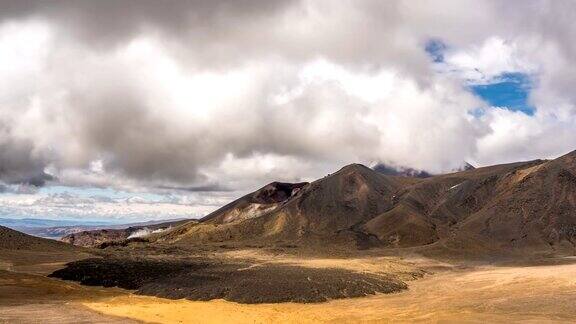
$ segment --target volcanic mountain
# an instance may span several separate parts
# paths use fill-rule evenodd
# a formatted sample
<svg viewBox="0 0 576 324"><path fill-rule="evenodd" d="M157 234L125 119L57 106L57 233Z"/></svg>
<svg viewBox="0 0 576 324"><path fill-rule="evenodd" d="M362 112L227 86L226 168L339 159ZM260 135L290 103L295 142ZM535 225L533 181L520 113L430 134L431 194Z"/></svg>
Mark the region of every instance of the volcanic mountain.
<svg viewBox="0 0 576 324"><path fill-rule="evenodd" d="M362 165L352 164L331 175L310 183L289 184L285 183L272 183L223 207L200 220L199 224L186 224L160 237L160 240L213 242L234 241L283 242L291 243L298 242L320 242L329 237L335 242L355 242L363 247L370 241L378 239L358 228L376 216L394 207L397 194L417 181L413 178L391 177L382 175Z"/></svg>
<svg viewBox="0 0 576 324"><path fill-rule="evenodd" d="M215 211L195 224L184 224L159 236L160 241L189 243L226 242L302 244L352 243L361 248L373 246L407 247L440 245L449 249L486 250L512 249L537 252L556 251L573 253L576 245L576 151L551 161L539 160L492 166L425 178L387 176L359 164L348 165L337 172L310 183L272 183Z"/></svg>

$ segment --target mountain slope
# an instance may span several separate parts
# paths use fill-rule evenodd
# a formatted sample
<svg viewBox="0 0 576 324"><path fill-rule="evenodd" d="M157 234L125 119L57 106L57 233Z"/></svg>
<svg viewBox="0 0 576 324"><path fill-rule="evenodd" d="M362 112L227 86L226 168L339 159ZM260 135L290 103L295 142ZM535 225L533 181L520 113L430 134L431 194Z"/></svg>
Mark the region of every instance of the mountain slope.
<svg viewBox="0 0 576 324"><path fill-rule="evenodd" d="M6 227L0 226L0 250L28 250L40 252L73 250L73 247L65 243L47 239L31 236Z"/></svg>
<svg viewBox="0 0 576 324"><path fill-rule="evenodd" d="M303 245L310 244L354 244L360 248L375 246L402 247L431 246L472 251L487 251L574 252L576 245L576 151L552 161L538 160L485 167L421 179L410 177L386 176L361 165L350 165L333 174L308 184L282 185L289 189L284 190L269 185L224 207L205 218L198 224L186 224L158 237L162 241L188 243L211 242L256 242L260 244L283 243ZM285 193L265 203L254 198L267 192L273 196L279 190Z"/></svg>
<svg viewBox="0 0 576 324"><path fill-rule="evenodd" d="M457 227L470 216L478 212L493 199L498 199L499 192L507 190L507 185L502 183L510 173L541 163L541 161L534 161L495 166L470 170L428 178L409 188L404 194L393 209L374 218L363 226L363 230L376 235L385 245L400 246L411 246L428 244L441 240L450 239Z"/></svg>
<svg viewBox="0 0 576 324"><path fill-rule="evenodd" d="M299 190L309 184L306 182L293 184L289 183L273 182L260 189L241 198L211 213L199 221L204 222L208 222L216 224L222 224L229 223L245 219L257 217L273 210L280 206L282 203L298 193Z"/></svg>
<svg viewBox="0 0 576 324"><path fill-rule="evenodd" d="M576 246L576 151L554 160L541 163L509 174L499 183L498 194L496 198L485 204L483 208L459 225L459 229L455 236L455 241L479 241L495 248L506 248L529 249L538 251L554 250L573 251Z"/></svg>
<svg viewBox="0 0 576 324"><path fill-rule="evenodd" d="M293 242L313 240L321 240L328 237L345 241L357 241L356 235L365 233L356 233L355 227L372 218L393 206L394 195L404 187L418 180L398 177L387 177L359 164L352 164L333 174L308 184L285 185L299 189L285 199L263 207L250 201L249 197L258 196L270 186L265 187L230 204L201 220L200 224L186 225L171 232L161 238L162 240L177 241L282 241ZM259 209L264 211L256 215L252 212ZM241 213L247 210L251 211L249 216ZM231 214L240 216L230 217Z"/></svg>

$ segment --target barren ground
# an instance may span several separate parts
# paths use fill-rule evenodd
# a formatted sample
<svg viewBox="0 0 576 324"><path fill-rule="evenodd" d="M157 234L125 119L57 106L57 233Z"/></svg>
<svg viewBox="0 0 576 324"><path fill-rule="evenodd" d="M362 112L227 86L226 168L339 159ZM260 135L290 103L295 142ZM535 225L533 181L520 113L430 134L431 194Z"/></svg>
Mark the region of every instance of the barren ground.
<svg viewBox="0 0 576 324"><path fill-rule="evenodd" d="M294 323L331 322L335 323L350 322L469 322L474 323L497 322L531 322L535 323L572 322L576 320L576 263L562 265L495 267L489 267L443 272L411 283L408 291L395 294L333 301L319 304L296 304L292 303L253 305L245 305L218 300L206 302L198 302L181 300L173 301L149 297L128 295L116 297L101 301L83 303L89 308L107 314L163 323L221 323L225 322L250 323L264 323L277 322Z"/></svg>
<svg viewBox="0 0 576 324"><path fill-rule="evenodd" d="M415 268L424 268L428 274L422 279L408 281L409 290L393 294L383 294L367 297L334 300L323 303L301 304L297 303L243 304L221 300L204 301L172 300L133 294L129 291L115 288L88 287L42 276L48 270L62 265L54 260L45 259L39 264L11 265L6 256L0 255L4 270L0 272L0 323L122 323L138 322L169 323L242 323L381 322L535 322L571 322L576 320L576 259L560 259L542 264L522 264L503 266L457 266L421 258L407 258L403 260L388 256L366 256L355 258L316 258L266 254L259 250L227 251L222 255L227 258L254 261L257 267L263 264L284 264L315 268L333 268L364 273L406 273L406 281Z"/></svg>

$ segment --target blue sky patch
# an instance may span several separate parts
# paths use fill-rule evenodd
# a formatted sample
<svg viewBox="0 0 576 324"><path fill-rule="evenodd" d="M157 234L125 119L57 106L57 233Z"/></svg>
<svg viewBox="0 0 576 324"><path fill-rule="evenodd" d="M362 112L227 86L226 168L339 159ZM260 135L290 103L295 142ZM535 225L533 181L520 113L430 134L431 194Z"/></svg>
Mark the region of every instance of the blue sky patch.
<svg viewBox="0 0 576 324"><path fill-rule="evenodd" d="M529 75L522 73L504 73L493 82L488 84L471 85L470 88L474 94L475 94L492 106L503 108L513 111L520 111L528 115L533 115L535 111L535 108L529 104L529 93L532 88L532 81Z"/></svg>
<svg viewBox="0 0 576 324"><path fill-rule="evenodd" d="M468 84L468 89L491 106L514 111L519 111L529 115L533 115L536 109L529 102L529 94L533 86L533 81L529 74L517 72L505 72L486 83L479 84L474 82L474 80L465 80ZM424 49L428 55L436 65L443 68L439 69L439 73L459 73L453 67L446 69L445 53L448 49L448 45L441 40L432 38L426 42ZM482 108L474 114L482 114ZM482 74L482 70L477 72Z"/></svg>
<svg viewBox="0 0 576 324"><path fill-rule="evenodd" d="M425 45L425 50L435 63L440 63L444 62L444 53L447 48L446 44L440 40L436 39L433 39L428 41Z"/></svg>

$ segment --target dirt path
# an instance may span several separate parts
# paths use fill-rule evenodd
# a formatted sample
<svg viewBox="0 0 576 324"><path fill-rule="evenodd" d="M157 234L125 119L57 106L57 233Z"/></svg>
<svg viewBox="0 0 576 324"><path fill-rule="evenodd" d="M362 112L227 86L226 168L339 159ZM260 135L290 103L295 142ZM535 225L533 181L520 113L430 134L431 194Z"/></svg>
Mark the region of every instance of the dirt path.
<svg viewBox="0 0 576 324"><path fill-rule="evenodd" d="M531 322L535 323L552 322L572 322L576 320L576 264L565 265L517 267L490 267L471 270L445 272L420 280L411 282L409 291L396 294L334 301L320 304L279 304L245 305L218 300L209 302L173 301L141 296L119 296L96 302L83 303L89 308L107 314L161 323L261 323L278 322L282 323L343 322L479 322Z"/></svg>

